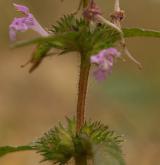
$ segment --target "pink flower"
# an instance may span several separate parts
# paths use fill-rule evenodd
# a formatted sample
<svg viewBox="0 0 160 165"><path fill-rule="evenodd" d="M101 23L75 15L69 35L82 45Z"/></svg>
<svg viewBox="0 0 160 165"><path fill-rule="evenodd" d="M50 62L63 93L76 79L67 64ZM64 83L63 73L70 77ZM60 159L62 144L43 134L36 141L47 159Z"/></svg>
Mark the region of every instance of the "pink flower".
<svg viewBox="0 0 160 165"><path fill-rule="evenodd" d="M95 20L95 16L97 15L101 15L101 10L100 9L94 1L92 0L89 4L87 8L85 10L84 8L83 14L86 19L90 21L93 20Z"/></svg>
<svg viewBox="0 0 160 165"><path fill-rule="evenodd" d="M19 32L24 32L30 29L31 29L37 32L42 36L47 36L49 35L48 32L45 31L36 19L29 11L29 10L26 6L15 4L13 4L16 10L22 13L23 15L24 13L24 16L19 18L14 18L14 20L12 22L9 27L9 34L10 38L12 41L16 40L16 33Z"/></svg>
<svg viewBox="0 0 160 165"><path fill-rule="evenodd" d="M112 68L114 63L114 59L118 57L120 57L120 52L116 51L118 50L114 48L109 48L107 49L101 50L98 54L91 56L90 61L92 62L90 63L96 64L97 67L93 74L96 79L98 80L102 80L106 79L108 75L112 72Z"/></svg>

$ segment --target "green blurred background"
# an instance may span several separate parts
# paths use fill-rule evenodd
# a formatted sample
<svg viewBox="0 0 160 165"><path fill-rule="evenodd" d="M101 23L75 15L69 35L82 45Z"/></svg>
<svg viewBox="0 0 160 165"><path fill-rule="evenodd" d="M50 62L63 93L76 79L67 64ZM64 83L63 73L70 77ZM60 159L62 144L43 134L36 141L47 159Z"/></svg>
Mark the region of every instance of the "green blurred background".
<svg viewBox="0 0 160 165"><path fill-rule="evenodd" d="M28 5L33 13L44 27L49 27L64 14L74 11L77 6L78 0L66 0L62 3L58 0L0 0L0 71L0 145L20 145L27 144L60 121L65 121L65 116L71 117L75 114L77 86L79 59L76 54L72 54L58 57L56 56L45 59L41 66L32 74L28 74L28 66L21 70L20 65L25 63L30 57L31 53L34 48L33 46L12 50L9 47L10 43L8 37L8 26L16 14L11 2L14 2ZM89 88L87 100L87 117L96 120L100 120L124 136L126 140L123 145L124 155L128 165L158 165L160 161L160 75L160 40L151 38L135 38L133 39L128 39L128 46L133 55L143 63L144 69L140 72L135 65L127 59L127 62L118 61L112 74L107 81L101 83L97 82L90 76ZM123 23L125 27L141 27L160 30L160 0L137 0L131 1L125 0L121 0L122 6L125 9L127 16ZM8 155L0 159L0 165L38 165L41 158L34 153L30 152L25 152ZM114 0L97 0L103 11L106 17L112 11ZM31 31L18 35L18 40L28 39L39 35ZM46 165L50 163L43 163Z"/></svg>

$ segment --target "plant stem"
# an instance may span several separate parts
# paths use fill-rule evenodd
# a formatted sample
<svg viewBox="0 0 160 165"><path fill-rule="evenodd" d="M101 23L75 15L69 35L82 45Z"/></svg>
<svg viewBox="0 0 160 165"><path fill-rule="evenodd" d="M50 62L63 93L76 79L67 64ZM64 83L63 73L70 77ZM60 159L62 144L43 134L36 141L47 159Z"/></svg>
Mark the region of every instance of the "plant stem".
<svg viewBox="0 0 160 165"><path fill-rule="evenodd" d="M90 68L90 63L88 59L83 52L80 56L81 61L80 68L79 82L78 87L78 96L77 105L76 122L76 132L78 135L80 131L82 126L83 126L85 119L85 106L87 90L88 84L88 80ZM87 165L87 154L81 155L82 154L75 156L75 165ZM87 7L89 2L89 0L82 0L83 8Z"/></svg>
<svg viewBox="0 0 160 165"><path fill-rule="evenodd" d="M76 119L77 125L77 132L78 134L81 128L84 123L85 113L85 103L87 90L88 82L89 72L90 68L90 64L83 56L82 54L81 56L81 60L80 71L79 82L78 89L78 93L77 110L77 115L76 117L77 121Z"/></svg>
<svg viewBox="0 0 160 165"><path fill-rule="evenodd" d="M75 164L78 165L87 165L87 159L86 155L81 155L77 157L75 157Z"/></svg>
<svg viewBox="0 0 160 165"><path fill-rule="evenodd" d="M85 114L85 103L87 90L88 80L89 72L90 68L90 64L89 61L87 65L87 61L84 55L84 53L81 53L80 59L81 57L80 72L79 78L78 91L78 96L77 105L76 122L76 131L78 134L81 128L84 123L85 117L84 118ZM81 0L83 7L83 9L88 6L89 0Z"/></svg>

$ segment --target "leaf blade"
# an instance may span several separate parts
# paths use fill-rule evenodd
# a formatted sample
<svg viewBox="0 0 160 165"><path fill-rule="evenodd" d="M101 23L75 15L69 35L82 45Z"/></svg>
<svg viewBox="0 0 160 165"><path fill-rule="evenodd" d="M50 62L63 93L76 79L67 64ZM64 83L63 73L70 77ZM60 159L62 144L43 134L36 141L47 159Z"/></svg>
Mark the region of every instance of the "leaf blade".
<svg viewBox="0 0 160 165"><path fill-rule="evenodd" d="M123 29L124 37L128 38L133 37L151 37L160 38L160 31L152 30L148 29L134 28L123 28L122 31Z"/></svg>
<svg viewBox="0 0 160 165"><path fill-rule="evenodd" d="M27 146L19 146L15 147L11 146L1 146L0 149L0 157L1 157L7 154L15 152L22 151L35 150L31 147L33 146L25 145Z"/></svg>

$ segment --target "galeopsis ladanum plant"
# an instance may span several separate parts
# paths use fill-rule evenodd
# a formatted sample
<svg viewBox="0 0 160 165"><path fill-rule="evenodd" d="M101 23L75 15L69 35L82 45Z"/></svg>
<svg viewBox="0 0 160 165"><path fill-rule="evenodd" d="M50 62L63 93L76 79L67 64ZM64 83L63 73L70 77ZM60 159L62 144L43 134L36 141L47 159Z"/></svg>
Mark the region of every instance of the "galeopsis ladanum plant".
<svg viewBox="0 0 160 165"><path fill-rule="evenodd" d="M94 0L80 0L78 8L75 12L69 14L61 17L48 31L44 29L26 6L18 4L13 4L16 10L22 14L22 17L14 18L9 27L9 35L12 42L14 41L13 47L19 47L34 44L36 48L32 54L31 58L27 63L31 64L30 72L34 71L46 57L50 56L59 50L57 55L62 55L71 52L76 52L80 57L80 69L78 95L76 117L72 119L67 119L67 126L63 126L60 122L58 126L51 129L41 137L34 141L28 145L16 147L8 146L0 147L0 157L8 153L27 150L32 150L42 155L42 161L49 161L61 165L66 164L70 161L74 161L76 165L86 165L90 163L96 165L124 165L125 163L121 149L121 143L124 139L122 137L117 135L106 126L99 122L85 121L85 105L89 73L92 64L94 67L93 76L99 81L106 80L111 73L116 60L122 60L126 57L129 57L141 70L142 66L141 63L132 56L127 47L125 39L131 37L156 37L160 38L160 31L148 30L137 28L122 28L121 23L124 18L124 12L120 7L119 0L115 0L114 10L110 16L110 21L104 18L100 9ZM25 41L15 42L17 32L26 32L29 28L40 34L40 37ZM77 16L77 13L81 13L81 17Z"/></svg>

